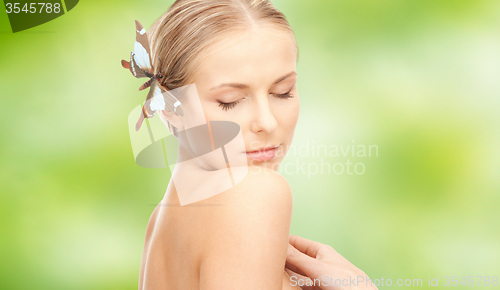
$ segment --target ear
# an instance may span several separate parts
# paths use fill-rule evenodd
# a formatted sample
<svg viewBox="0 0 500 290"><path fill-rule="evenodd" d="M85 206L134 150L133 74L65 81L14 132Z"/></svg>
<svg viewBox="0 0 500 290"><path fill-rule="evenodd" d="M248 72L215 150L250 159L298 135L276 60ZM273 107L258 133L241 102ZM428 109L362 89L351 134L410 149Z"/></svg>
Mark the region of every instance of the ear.
<svg viewBox="0 0 500 290"><path fill-rule="evenodd" d="M165 110L162 111L158 111L160 119L164 122L167 127L168 125L167 121L175 127L176 127L178 131L184 130L184 124L181 117L175 113Z"/></svg>

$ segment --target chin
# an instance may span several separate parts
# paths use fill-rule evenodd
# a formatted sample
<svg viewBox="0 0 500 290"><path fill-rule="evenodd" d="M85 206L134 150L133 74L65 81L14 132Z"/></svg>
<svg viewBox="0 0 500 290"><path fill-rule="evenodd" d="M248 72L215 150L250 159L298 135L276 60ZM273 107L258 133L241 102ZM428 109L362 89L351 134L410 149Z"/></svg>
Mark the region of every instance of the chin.
<svg viewBox="0 0 500 290"><path fill-rule="evenodd" d="M283 158L284 157L277 157L273 159L266 161L259 161L248 158L248 166L252 168L259 169L263 169L262 168L267 170L278 171L280 165Z"/></svg>

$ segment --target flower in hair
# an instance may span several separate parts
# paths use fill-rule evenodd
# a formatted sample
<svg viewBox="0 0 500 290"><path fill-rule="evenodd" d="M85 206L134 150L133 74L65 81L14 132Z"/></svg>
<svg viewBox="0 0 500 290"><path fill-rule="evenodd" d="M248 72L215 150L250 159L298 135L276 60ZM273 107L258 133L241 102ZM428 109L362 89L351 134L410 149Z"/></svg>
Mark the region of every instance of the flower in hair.
<svg viewBox="0 0 500 290"><path fill-rule="evenodd" d="M152 66L149 42L146 31L143 26L143 25L136 21L136 40L134 46L134 50L131 54L129 62L122 60L121 63L124 68L129 69L135 78L150 78L138 90L142 90L150 88L142 109L141 115L136 125L136 131L139 130L145 118L152 118L157 111L165 110L176 113L178 115L183 116L183 109L179 100L173 95L166 90L157 82L165 75L161 72L154 73Z"/></svg>

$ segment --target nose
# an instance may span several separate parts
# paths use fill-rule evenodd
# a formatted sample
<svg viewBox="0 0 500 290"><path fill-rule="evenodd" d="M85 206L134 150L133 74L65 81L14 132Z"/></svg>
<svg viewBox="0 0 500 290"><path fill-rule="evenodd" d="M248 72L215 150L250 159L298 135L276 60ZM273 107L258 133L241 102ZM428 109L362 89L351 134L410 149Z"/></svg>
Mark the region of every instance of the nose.
<svg viewBox="0 0 500 290"><path fill-rule="evenodd" d="M268 97L265 97L255 102L254 107L253 105L254 110L252 113L253 118L251 128L252 132L256 134L271 133L275 131L278 125L277 121L272 111Z"/></svg>

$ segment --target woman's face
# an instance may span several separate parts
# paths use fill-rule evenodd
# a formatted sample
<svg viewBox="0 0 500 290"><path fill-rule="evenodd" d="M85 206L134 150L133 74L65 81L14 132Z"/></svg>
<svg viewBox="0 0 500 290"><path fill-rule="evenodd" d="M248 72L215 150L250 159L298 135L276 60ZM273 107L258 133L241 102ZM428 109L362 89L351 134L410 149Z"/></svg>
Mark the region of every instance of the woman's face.
<svg viewBox="0 0 500 290"><path fill-rule="evenodd" d="M226 37L224 41L216 43L203 53L199 60L200 65L193 77L207 121L229 121L237 123L241 129L245 145L245 152L239 153L246 155L249 166L262 166L277 169L292 141L300 107L299 97L296 84L297 80L296 66L297 53L293 37L288 33L278 29L268 24L260 24L247 31L235 34L231 37Z"/></svg>

